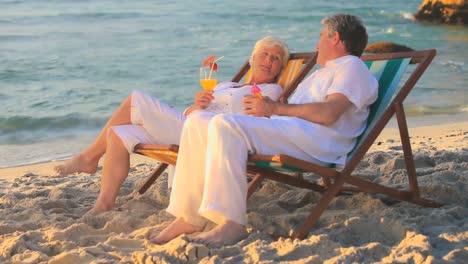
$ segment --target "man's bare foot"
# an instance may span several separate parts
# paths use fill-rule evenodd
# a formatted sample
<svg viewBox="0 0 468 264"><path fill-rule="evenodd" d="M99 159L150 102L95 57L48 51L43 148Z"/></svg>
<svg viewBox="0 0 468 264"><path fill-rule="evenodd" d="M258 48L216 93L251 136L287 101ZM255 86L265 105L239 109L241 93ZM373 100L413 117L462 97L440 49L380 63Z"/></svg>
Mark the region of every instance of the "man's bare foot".
<svg viewBox="0 0 468 264"><path fill-rule="evenodd" d="M207 232L201 234L197 236L193 239L193 242L204 244L210 246L217 246L230 245L235 243L245 238L248 234L246 229L244 225L239 224L233 221L228 220L226 223L217 226L211 230Z"/></svg>
<svg viewBox="0 0 468 264"><path fill-rule="evenodd" d="M150 235L149 239L152 243L161 245L166 243L179 236L183 234L189 234L202 231L204 227L202 226L197 226L187 223L183 218L177 218L158 234L154 233Z"/></svg>
<svg viewBox="0 0 468 264"><path fill-rule="evenodd" d="M96 172L97 170L98 165L98 161L90 160L85 158L83 155L79 154L79 155L75 156L69 160L66 161L62 164L55 166L54 169L57 173L57 174L62 175L72 174L78 172L83 172L91 174Z"/></svg>

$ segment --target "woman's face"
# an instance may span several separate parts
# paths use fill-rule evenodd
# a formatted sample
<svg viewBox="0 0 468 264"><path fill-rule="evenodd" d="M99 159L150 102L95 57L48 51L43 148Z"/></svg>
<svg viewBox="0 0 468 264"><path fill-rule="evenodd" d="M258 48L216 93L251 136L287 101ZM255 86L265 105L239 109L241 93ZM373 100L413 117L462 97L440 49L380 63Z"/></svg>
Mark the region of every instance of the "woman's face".
<svg viewBox="0 0 468 264"><path fill-rule="evenodd" d="M281 70L282 64L282 48L275 46L271 47L264 47L254 54L253 59L253 63L252 68L253 72L252 77L252 83L272 83Z"/></svg>

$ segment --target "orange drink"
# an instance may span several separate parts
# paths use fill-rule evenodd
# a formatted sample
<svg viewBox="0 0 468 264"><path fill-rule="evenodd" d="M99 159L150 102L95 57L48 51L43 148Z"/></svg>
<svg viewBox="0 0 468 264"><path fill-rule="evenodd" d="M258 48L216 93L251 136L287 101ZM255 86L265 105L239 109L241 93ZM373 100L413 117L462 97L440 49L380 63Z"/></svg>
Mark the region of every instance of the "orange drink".
<svg viewBox="0 0 468 264"><path fill-rule="evenodd" d="M216 71L211 67L203 67L201 68L200 69L200 85L206 90L213 90L213 88L217 85L218 81L216 75Z"/></svg>
<svg viewBox="0 0 468 264"><path fill-rule="evenodd" d="M200 79L200 85L206 90L213 90L213 89L217 84L217 79Z"/></svg>

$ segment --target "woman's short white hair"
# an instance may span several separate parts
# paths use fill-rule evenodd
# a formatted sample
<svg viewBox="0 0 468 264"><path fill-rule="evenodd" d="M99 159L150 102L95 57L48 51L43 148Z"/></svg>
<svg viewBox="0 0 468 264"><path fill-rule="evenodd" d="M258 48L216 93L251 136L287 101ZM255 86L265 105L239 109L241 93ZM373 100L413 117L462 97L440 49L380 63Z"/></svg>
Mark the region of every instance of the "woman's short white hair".
<svg viewBox="0 0 468 264"><path fill-rule="evenodd" d="M282 66L280 71L277 77L281 76L281 72L285 69L287 64L289 60L290 52L289 54L289 49L285 42L282 40L276 37L272 36L267 36L257 41L249 59L249 63L252 67L253 63L253 58L256 53L262 51L263 48L267 47L272 47L276 46L280 48L281 48L282 57L280 58L282 63Z"/></svg>

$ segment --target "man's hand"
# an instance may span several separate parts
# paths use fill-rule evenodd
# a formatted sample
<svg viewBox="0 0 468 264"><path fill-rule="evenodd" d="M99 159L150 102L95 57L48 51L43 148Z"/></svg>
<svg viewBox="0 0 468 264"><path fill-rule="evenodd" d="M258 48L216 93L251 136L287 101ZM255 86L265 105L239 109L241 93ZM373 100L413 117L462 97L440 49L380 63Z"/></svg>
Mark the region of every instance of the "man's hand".
<svg viewBox="0 0 468 264"><path fill-rule="evenodd" d="M194 101L194 108L197 109L205 109L210 103L214 98L213 93L213 91L205 90L201 90L196 93Z"/></svg>
<svg viewBox="0 0 468 264"><path fill-rule="evenodd" d="M278 103L272 100L268 97L259 98L254 96L248 95L243 97L243 104L244 114L260 117L269 117L274 114L275 108L276 108Z"/></svg>

